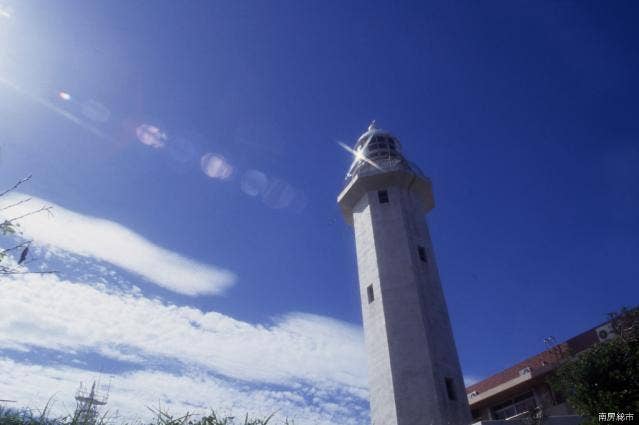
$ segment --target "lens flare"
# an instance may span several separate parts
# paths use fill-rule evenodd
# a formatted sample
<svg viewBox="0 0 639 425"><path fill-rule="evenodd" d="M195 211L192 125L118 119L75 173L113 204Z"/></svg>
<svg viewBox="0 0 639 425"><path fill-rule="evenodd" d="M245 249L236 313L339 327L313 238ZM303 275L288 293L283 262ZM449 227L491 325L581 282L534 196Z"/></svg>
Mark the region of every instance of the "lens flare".
<svg viewBox="0 0 639 425"><path fill-rule="evenodd" d="M144 144L152 147L157 149L164 147L168 138L167 135L158 128L152 125L144 124L138 126L136 130L136 134L139 141Z"/></svg>
<svg viewBox="0 0 639 425"><path fill-rule="evenodd" d="M291 204L295 198L295 189L290 185L284 181L279 179L272 179L268 186L262 194L262 200L269 208L278 209L284 209L291 205Z"/></svg>
<svg viewBox="0 0 639 425"><path fill-rule="evenodd" d="M207 153L202 157L200 162L202 171L209 177L215 179L226 180L230 178L233 172L233 167L226 161L224 157L211 153Z"/></svg>
<svg viewBox="0 0 639 425"><path fill-rule="evenodd" d="M259 171L255 170L250 170L243 174L241 185L241 190L246 194L250 196L255 197L261 195L266 189L269 183L268 178L265 174Z"/></svg>
<svg viewBox="0 0 639 425"><path fill-rule="evenodd" d="M58 94L58 97L63 100L66 101L70 101L72 98L72 96L68 93L64 91L60 91Z"/></svg>
<svg viewBox="0 0 639 425"><path fill-rule="evenodd" d="M294 198L290 205L290 210L296 213L301 213L305 209L308 204L308 198L305 193L300 190L296 189L294 193Z"/></svg>

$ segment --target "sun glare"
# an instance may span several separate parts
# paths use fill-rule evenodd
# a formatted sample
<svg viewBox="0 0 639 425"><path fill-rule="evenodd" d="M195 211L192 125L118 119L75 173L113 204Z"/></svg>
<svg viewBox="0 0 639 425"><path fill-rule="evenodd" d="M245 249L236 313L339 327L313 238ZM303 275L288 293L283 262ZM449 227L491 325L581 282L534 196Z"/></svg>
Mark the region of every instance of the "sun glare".
<svg viewBox="0 0 639 425"><path fill-rule="evenodd" d="M343 149L350 153L354 156L354 161L363 161L374 167L377 171L382 169L376 164L364 155L364 149L361 147L356 150L352 149L351 147L347 145L342 142L337 142Z"/></svg>
<svg viewBox="0 0 639 425"><path fill-rule="evenodd" d="M2 5L0 5L0 17L4 18L9 19L12 17L12 12L10 8Z"/></svg>

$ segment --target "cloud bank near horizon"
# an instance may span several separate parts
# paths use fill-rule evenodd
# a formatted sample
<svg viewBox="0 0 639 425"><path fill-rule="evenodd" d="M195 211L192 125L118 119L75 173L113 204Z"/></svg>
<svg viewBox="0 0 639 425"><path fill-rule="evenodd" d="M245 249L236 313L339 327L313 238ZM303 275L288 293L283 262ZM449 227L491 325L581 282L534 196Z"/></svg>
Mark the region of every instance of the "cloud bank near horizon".
<svg viewBox="0 0 639 425"><path fill-rule="evenodd" d="M107 288L62 279L58 276L26 274L7 277L0 286L0 350L13 355L13 361L30 357L21 355L42 350L61 354L68 360L80 358L82 353L95 353L105 358L133 365L136 372L115 375L116 379L139 380L141 376L162 376L167 379L167 385L147 386L145 397L161 399L167 391L179 395L182 390L171 387L172 383L181 388L189 380L207 382L214 380L225 383L220 387L243 400L247 395L238 396L236 391L255 391L264 386L278 388L276 397L282 397L281 392L308 396L295 409L324 409L329 405L334 410L365 404L367 396L366 363L361 327L326 317L302 313L289 313L267 324L250 324L216 312L205 312L193 307L179 306L156 299L146 298L138 292ZM19 379L3 378L4 388L21 387L40 378L25 376ZM54 376L56 370L70 367L44 363L39 365L23 364L19 367L37 367ZM176 365L180 372L172 376L165 365ZM268 400L262 400L263 405L270 406ZM209 398L209 406L217 400ZM287 395L284 401L294 398ZM53 380L49 388L54 389Z"/></svg>
<svg viewBox="0 0 639 425"><path fill-rule="evenodd" d="M347 425L364 425L368 423L367 406L355 398L332 401L329 394L311 389L302 396L298 388L286 389L253 388L236 385L200 372L192 372L181 376L156 370L131 372L110 377L110 388L107 408L110 413L108 417L133 423L152 420L154 415L149 409L161 409L179 417L185 413L208 414L213 408L219 415L232 415L241 419L246 415L263 418L275 412L275 423L281 423L285 417L301 424L332 425L337 423ZM21 405L34 409L42 409L51 401L49 417L69 415L75 408L73 397L81 381L88 385L97 375L77 367L39 365L21 362L0 356L0 394L9 395Z"/></svg>

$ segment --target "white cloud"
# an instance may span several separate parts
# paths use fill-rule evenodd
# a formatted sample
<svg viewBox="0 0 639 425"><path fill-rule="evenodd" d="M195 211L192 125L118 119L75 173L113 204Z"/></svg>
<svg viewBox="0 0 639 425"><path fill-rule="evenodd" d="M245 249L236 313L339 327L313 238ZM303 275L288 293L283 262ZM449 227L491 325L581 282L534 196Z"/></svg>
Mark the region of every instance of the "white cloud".
<svg viewBox="0 0 639 425"><path fill-rule="evenodd" d="M135 422L139 419L149 419L153 415L146 407L156 408L160 405L171 413L179 415L189 412L199 414L208 413L210 408L219 409L217 413L242 416L247 413L257 417L264 417L276 411L276 423L280 423L287 417L301 424L331 425L337 423L347 425L362 425L368 422L366 411L360 405L346 402L336 404L327 399L318 399L317 403L309 404L296 391L247 388L239 388L223 380L196 373L181 376L155 371L139 371L110 377L110 390L106 408L113 413L118 410L121 420ZM53 416L71 414L74 408L73 396L81 380L88 384L96 375L78 368L42 366L23 363L0 357L0 396L8 396L17 401L16 407L43 408L51 396L55 396L52 412ZM109 379L102 376L102 384Z"/></svg>
<svg viewBox="0 0 639 425"><path fill-rule="evenodd" d="M47 214L35 214L20 220L25 237L32 239L36 243L105 261L139 275L156 284L172 291L192 296L200 294L218 294L234 283L236 278L232 272L213 266L200 263L158 246L116 222L77 213L45 200L34 198L30 201L0 212L1 219L19 216L43 205L53 206L53 218ZM18 193L13 193L3 197L3 204L9 205L29 196Z"/></svg>
<svg viewBox="0 0 639 425"><path fill-rule="evenodd" d="M55 218L42 214L22 219L25 235L59 254L58 258L81 271L94 267L107 281L95 276L79 281L65 280L58 276L30 274L6 276L0 282L0 350L10 350L14 359L0 357L0 398L18 398L25 407L44 406L49 397L57 393L70 400L80 380L86 381L91 372L73 367L19 363L15 359L36 349L54 350L62 353L67 364L82 364L84 353L96 353L116 361L134 363L142 370L115 376L110 406L130 415L140 414L160 401L176 413L193 410L193 406L227 408L236 413L250 412L260 416L279 410L283 416L295 417L296 423L329 424L358 424L366 422L367 379L363 335L360 327L326 317L301 313L287 314L265 324L249 324L218 313L147 298L136 288L124 290L112 281L113 270L94 263L93 259L105 261L138 274L164 287L190 295L220 292L234 280L232 273L198 263L156 246L117 223L78 214L54 204ZM15 216L48 202L37 200L10 211ZM149 366L183 371L183 376L151 370ZM14 202L24 195L17 194L3 201ZM73 409L73 403L67 403L65 414ZM45 261L55 257L45 253ZM68 252L85 257L79 259Z"/></svg>
<svg viewBox="0 0 639 425"><path fill-rule="evenodd" d="M366 362L361 328L329 318L307 314L289 314L268 325L255 325L237 320L216 312L206 312L190 307L181 307L127 293L64 281L53 275L19 275L4 279L0 286L0 347L39 347L67 352L84 350L98 352L113 359L144 363L144 359L174 359L186 365L193 365L230 378L256 383L284 385L308 385L329 393L338 391L362 398L367 397Z"/></svg>

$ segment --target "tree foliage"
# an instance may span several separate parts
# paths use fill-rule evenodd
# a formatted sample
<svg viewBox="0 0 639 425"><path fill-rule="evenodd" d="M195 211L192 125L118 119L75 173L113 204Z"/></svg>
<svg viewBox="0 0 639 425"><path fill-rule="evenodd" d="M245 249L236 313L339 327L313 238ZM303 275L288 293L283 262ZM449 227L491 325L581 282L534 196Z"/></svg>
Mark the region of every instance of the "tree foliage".
<svg viewBox="0 0 639 425"><path fill-rule="evenodd" d="M598 344L560 366L550 381L552 389L566 395L569 403L577 413L588 418L589 423L597 423L599 413L610 412L639 414L639 307L631 309L623 308L620 312L611 314L610 318L616 337L609 341Z"/></svg>

